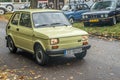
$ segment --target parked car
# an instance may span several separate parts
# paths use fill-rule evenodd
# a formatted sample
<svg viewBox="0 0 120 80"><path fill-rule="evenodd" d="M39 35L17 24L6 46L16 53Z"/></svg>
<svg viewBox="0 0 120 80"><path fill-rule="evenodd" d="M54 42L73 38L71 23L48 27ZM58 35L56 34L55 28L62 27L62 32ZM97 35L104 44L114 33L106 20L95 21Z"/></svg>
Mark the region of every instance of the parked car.
<svg viewBox="0 0 120 80"><path fill-rule="evenodd" d="M15 11L13 14L6 27L6 35L7 47L8 47L11 53L15 53L17 51L17 47L18 48L28 51L33 54L33 55L38 63L38 64L43 65L47 63L49 58L49 56L64 56L68 54L74 54L76 58L81 59L82 59L86 56L87 50L88 48L89 50L90 46L88 42L88 33L82 30L72 27L68 20L62 12L58 10L53 10L35 9L28 9L30 10L25 10Z"/></svg>
<svg viewBox="0 0 120 80"><path fill-rule="evenodd" d="M120 1L111 0L107 0L105 1L95 2L92 6L90 10L90 12L87 12L83 14L82 15L84 26L97 25L104 25L102 24L106 25L104 24L115 25L119 20L120 22Z"/></svg>
<svg viewBox="0 0 120 80"><path fill-rule="evenodd" d="M73 21L78 21L82 19L82 13L88 12L89 10L89 8L87 4L82 3L78 3L76 4L73 3L65 5L62 9L64 13L71 23L75 22Z"/></svg>
<svg viewBox="0 0 120 80"><path fill-rule="evenodd" d="M3 14L5 14L7 11L8 13L8 11L5 6L0 6L0 15Z"/></svg>

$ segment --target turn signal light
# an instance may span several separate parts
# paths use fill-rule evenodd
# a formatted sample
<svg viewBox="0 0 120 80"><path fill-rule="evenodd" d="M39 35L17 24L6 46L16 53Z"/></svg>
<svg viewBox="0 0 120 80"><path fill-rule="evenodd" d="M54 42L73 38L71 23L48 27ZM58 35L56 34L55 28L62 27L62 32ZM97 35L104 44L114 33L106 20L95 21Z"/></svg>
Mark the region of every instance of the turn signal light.
<svg viewBox="0 0 120 80"><path fill-rule="evenodd" d="M56 46L52 46L52 49L58 49L59 46L55 45Z"/></svg>
<svg viewBox="0 0 120 80"><path fill-rule="evenodd" d="M86 41L82 43L84 44L82 45L87 45L89 43Z"/></svg>

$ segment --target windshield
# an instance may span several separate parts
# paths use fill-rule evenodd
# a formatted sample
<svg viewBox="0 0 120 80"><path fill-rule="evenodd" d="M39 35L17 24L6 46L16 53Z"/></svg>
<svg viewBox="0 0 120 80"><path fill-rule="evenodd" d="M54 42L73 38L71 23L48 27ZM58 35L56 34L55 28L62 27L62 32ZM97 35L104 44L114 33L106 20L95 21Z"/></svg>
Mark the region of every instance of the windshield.
<svg viewBox="0 0 120 80"><path fill-rule="evenodd" d="M64 11L75 10L75 5L63 5L65 6L61 9Z"/></svg>
<svg viewBox="0 0 120 80"><path fill-rule="evenodd" d="M114 1L101 1L103 2L98 2L94 3L92 7L91 6L91 10L111 10L115 9L115 8L116 5Z"/></svg>
<svg viewBox="0 0 120 80"><path fill-rule="evenodd" d="M40 12L38 13L33 13L33 19L34 25L36 28L39 27L46 27L50 26L48 27L52 26L50 27L55 26L59 26L57 25L62 26L67 26L71 25L63 13L59 12L41 12L43 13Z"/></svg>

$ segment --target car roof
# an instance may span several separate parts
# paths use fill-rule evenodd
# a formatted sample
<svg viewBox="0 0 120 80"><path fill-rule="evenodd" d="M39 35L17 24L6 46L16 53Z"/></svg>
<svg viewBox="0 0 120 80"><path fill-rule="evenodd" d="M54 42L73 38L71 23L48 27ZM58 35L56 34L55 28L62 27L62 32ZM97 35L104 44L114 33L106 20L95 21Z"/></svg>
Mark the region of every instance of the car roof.
<svg viewBox="0 0 120 80"><path fill-rule="evenodd" d="M32 13L41 12L61 12L63 11L52 9L25 9L21 10L14 11L16 12L28 12Z"/></svg>

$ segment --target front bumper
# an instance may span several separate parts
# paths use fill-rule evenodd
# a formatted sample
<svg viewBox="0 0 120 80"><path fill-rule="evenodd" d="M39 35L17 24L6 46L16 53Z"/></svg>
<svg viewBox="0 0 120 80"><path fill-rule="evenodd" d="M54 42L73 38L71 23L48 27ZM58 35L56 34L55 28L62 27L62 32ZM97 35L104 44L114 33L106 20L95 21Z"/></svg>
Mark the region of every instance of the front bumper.
<svg viewBox="0 0 120 80"><path fill-rule="evenodd" d="M90 19L83 20L83 22L89 25L100 25L109 24L112 20L114 18L110 17L107 17L109 18L102 18ZM92 20L93 20L93 21L92 22Z"/></svg>
<svg viewBox="0 0 120 80"><path fill-rule="evenodd" d="M47 50L46 53L50 56L59 56L64 55L65 51L68 50L77 49L82 48L82 51L88 50L91 46L92 45L84 45L84 46L73 48L68 49L64 49L58 50L59 49L55 50Z"/></svg>

